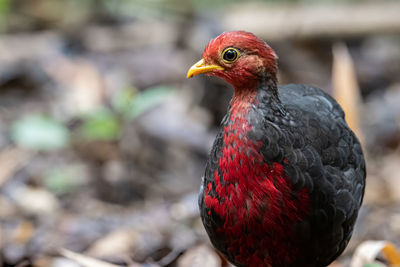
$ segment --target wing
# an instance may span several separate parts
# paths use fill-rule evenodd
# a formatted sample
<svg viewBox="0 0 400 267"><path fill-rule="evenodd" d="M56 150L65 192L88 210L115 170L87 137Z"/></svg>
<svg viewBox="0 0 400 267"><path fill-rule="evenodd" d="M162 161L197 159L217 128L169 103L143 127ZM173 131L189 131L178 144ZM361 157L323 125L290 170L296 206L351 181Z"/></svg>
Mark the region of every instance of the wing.
<svg viewBox="0 0 400 267"><path fill-rule="evenodd" d="M319 89L302 85L287 85L279 87L279 97L284 107L285 114L273 121L266 119L260 132L269 133L264 137L263 155L266 162L280 162L284 164L285 170L293 185L294 190L306 187L310 195L311 207L309 216L295 227L299 242L304 242L305 258L315 259L315 266L325 266L344 250L351 236L353 228L363 197L366 176L364 159L360 143L354 134L348 127L344 118L344 112L336 101L330 96Z"/></svg>

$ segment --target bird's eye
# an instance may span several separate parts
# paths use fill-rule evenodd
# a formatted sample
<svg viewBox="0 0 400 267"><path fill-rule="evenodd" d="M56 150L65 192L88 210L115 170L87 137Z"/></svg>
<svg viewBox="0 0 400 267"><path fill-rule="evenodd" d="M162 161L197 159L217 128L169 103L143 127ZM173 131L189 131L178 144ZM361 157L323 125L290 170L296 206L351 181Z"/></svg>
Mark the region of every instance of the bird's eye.
<svg viewBox="0 0 400 267"><path fill-rule="evenodd" d="M222 56L222 57L225 63L232 63L238 59L239 55L239 51L237 49L233 48L227 48L223 51Z"/></svg>

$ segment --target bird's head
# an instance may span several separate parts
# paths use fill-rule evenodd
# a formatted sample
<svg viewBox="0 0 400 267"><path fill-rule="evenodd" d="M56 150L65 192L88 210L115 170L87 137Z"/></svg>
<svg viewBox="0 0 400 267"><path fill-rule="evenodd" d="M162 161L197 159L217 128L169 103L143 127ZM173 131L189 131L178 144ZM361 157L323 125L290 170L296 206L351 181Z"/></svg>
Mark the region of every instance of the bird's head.
<svg viewBox="0 0 400 267"><path fill-rule="evenodd" d="M277 57L273 49L260 39L251 33L243 31L234 31L232 32L225 32L209 42L205 49L201 60L194 64L189 70L187 74L188 78L204 73L220 77L233 85L235 89L246 88L250 87L254 88L261 82L268 80L276 81L277 63Z"/></svg>

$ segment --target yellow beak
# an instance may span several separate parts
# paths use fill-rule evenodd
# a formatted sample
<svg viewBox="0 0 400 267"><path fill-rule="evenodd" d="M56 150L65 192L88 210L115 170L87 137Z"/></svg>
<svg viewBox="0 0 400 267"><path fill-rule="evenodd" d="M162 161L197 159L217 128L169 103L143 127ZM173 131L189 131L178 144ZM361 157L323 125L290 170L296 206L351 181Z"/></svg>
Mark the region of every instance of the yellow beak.
<svg viewBox="0 0 400 267"><path fill-rule="evenodd" d="M187 74L187 78L190 78L199 74L206 73L215 70L223 70L224 68L220 66L216 65L206 65L203 59L202 59L196 63L188 70Z"/></svg>

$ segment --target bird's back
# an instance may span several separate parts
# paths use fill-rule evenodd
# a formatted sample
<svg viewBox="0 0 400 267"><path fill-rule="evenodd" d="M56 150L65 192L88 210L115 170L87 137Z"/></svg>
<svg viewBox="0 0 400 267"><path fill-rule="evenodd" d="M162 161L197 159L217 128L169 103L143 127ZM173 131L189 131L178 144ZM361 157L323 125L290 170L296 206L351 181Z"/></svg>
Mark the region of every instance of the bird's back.
<svg viewBox="0 0 400 267"><path fill-rule="evenodd" d="M365 165L360 144L344 120L344 113L334 99L319 89L300 85L279 86L278 92L283 109L275 108L268 103L269 95L260 90L257 96L257 104L251 105L245 118L236 119L229 111L213 146L203 179L199 202L204 225L214 245L231 261L240 266L251 266L260 261L273 262L272 266L311 266L319 267L327 265L343 251L349 241L362 199L365 182ZM258 154L250 160L246 159L250 154ZM234 185L235 189L228 191L229 185ZM234 158L243 160L243 162L234 162ZM244 127L248 129L243 138ZM245 217L236 217L241 212ZM259 158L263 164L256 163ZM243 242L255 243L243 245ZM273 191L267 181L271 183Z"/></svg>
<svg viewBox="0 0 400 267"><path fill-rule="evenodd" d="M278 87L279 97L286 111L291 114L298 125L289 127L280 126L283 133L281 137L293 140L292 135L300 136L300 140L293 142L280 140L283 154L289 163L286 169L288 176L293 182L294 187L306 187L310 195L311 205L310 214L300 224L298 232L298 239L304 239L305 251L310 259L315 258L314 266L323 266L328 264L342 252L350 239L358 212L362 202L365 184L365 164L361 146L355 135L348 127L344 118L344 112L335 100L320 89L302 85L292 84Z"/></svg>

